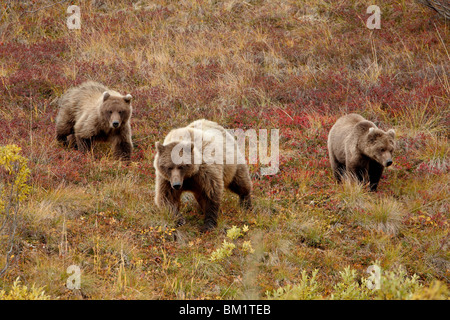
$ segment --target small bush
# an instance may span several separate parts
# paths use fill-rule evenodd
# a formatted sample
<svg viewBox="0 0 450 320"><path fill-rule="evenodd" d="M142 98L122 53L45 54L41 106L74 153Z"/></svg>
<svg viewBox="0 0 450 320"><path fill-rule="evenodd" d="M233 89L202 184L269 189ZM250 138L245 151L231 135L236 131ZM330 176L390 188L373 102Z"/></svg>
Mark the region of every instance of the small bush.
<svg viewBox="0 0 450 320"><path fill-rule="evenodd" d="M319 293L321 292L321 287L317 280L317 274L319 270L315 269L310 277L305 270L302 271L300 283L293 285L289 284L285 286L272 291L273 292L266 291L266 295L268 299L283 300L309 300L322 299L322 297Z"/></svg>
<svg viewBox="0 0 450 320"><path fill-rule="evenodd" d="M0 253L5 262L3 266L0 270L0 275L5 273L10 263L10 260L13 256L13 251L15 243L15 239L18 222L18 215L19 205L27 196L31 187L27 184L30 171L27 166L27 159L19 155L21 149L15 145L0 146L0 237Z"/></svg>
<svg viewBox="0 0 450 320"><path fill-rule="evenodd" d="M305 270L302 273L300 283L293 285L290 284L272 291L266 291L266 296L268 299L287 300L303 300L320 299L343 300L376 300L380 299L387 300L407 300L416 299L420 300L431 299L448 299L448 291L446 285L441 282L436 282L431 286L426 288L419 283L417 274L409 277L404 269L400 267L393 271L380 272L379 284L379 288L369 286L374 280L371 276L367 277L362 277L358 282L357 275L357 271L348 266L343 271L339 272L341 279L338 283L334 285L332 291L329 296L323 297L319 294L324 285L320 281L317 269L312 272L310 277Z"/></svg>
<svg viewBox="0 0 450 320"><path fill-rule="evenodd" d="M14 282L10 290L6 293L4 290L0 290L0 300L50 300L50 296L46 295L43 287L37 287L33 284L31 288L21 284L21 283L18 277Z"/></svg>
<svg viewBox="0 0 450 320"><path fill-rule="evenodd" d="M245 233L247 233L249 229L245 224L242 229L234 226L227 231L227 237L234 242L228 242L225 238L221 247L215 250L211 255L210 260L213 261L220 261L226 258L232 256L234 249L238 248L236 239L243 237ZM243 241L240 246L240 250L245 253L253 253L254 249L252 248L251 241L249 240L247 241Z"/></svg>

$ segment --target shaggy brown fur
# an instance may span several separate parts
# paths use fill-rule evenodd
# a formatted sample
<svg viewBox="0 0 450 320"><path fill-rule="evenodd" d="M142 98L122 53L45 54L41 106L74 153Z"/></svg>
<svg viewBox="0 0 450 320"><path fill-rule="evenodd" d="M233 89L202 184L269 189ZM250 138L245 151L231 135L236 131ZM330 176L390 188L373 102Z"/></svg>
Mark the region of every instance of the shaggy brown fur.
<svg viewBox="0 0 450 320"><path fill-rule="evenodd" d="M120 93L109 89L102 84L91 81L87 81L76 87L70 89L58 100L59 112L56 121L56 129L57 139L67 145L72 146L76 146L80 151L85 151L91 148L92 141L106 141L111 142L114 156L120 159L129 160L132 152L132 145L130 119L132 113L131 100L131 95L122 96Z"/></svg>
<svg viewBox="0 0 450 320"><path fill-rule="evenodd" d="M221 127L217 123L205 120L198 120L183 128L172 130L167 136L163 144L156 142L157 154L154 161L154 166L156 170L156 188L155 201L158 207L168 208L176 217L178 226L185 223L179 212L181 194L185 191L192 192L205 216L204 225L202 231L212 230L217 224L217 218L225 187L239 195L241 205L246 208L251 208L251 196L252 184L246 164L240 164L236 161L239 151L235 139ZM185 161L175 165L172 155L174 148L182 147L187 151ZM199 156L203 157L197 165L194 159ZM226 160L228 156L233 159L231 164ZM213 158L217 160L220 156L220 160L213 163ZM211 129L217 130L211 134ZM174 152L180 154L177 148ZM208 154L211 149L215 151ZM223 151L222 156L218 153ZM226 138L228 145L224 142Z"/></svg>
<svg viewBox="0 0 450 320"><path fill-rule="evenodd" d="M394 144L395 132L392 128L386 132L380 129L372 122L365 120L362 116L355 114L350 114L339 118L329 132L328 141L328 148L331 166L336 179L340 181L343 174L348 173L357 177L360 182L369 182L371 191L376 191L380 179L384 169L392 164L392 156L395 146Z"/></svg>

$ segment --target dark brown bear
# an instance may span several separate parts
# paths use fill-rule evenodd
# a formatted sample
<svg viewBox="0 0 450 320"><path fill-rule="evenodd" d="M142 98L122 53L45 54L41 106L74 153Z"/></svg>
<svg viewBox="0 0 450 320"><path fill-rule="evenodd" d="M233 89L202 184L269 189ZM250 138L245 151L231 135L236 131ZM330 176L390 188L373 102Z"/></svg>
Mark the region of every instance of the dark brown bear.
<svg viewBox="0 0 450 320"><path fill-rule="evenodd" d="M87 81L76 87L70 89L58 100L59 112L56 121L56 129L57 139L67 145L71 145L75 146L82 151L90 150L92 141L107 141L111 143L115 158L120 159L129 160L132 152L132 145L130 119L132 112L131 101L132 97L130 94L123 96L118 92L111 90L99 83L91 81Z"/></svg>
<svg viewBox="0 0 450 320"><path fill-rule="evenodd" d="M385 167L389 167L393 163L392 156L395 146L394 142L395 132L392 128L386 132L378 128L374 123L364 119L363 117L357 114L349 114L338 119L329 132L328 141L328 148L331 166L336 178L339 182L345 173L355 176L363 183L369 182L371 191L376 191L379 182Z"/></svg>

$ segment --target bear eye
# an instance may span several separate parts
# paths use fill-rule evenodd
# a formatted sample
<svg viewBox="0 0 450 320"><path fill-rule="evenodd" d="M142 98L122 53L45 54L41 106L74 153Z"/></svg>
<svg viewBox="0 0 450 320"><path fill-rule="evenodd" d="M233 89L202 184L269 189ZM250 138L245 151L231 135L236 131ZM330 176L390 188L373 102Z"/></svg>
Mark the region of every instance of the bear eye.
<svg viewBox="0 0 450 320"><path fill-rule="evenodd" d="M387 150L385 148L381 148L380 150L381 152L385 152Z"/></svg>
<svg viewBox="0 0 450 320"><path fill-rule="evenodd" d="M110 116L112 113L111 109L109 112Z"/></svg>

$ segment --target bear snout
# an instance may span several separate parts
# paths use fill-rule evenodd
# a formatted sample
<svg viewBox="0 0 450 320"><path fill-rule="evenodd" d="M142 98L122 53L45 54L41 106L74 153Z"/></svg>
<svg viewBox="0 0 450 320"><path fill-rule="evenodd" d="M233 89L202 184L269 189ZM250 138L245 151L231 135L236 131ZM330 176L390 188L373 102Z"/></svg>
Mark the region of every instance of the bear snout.
<svg viewBox="0 0 450 320"><path fill-rule="evenodd" d="M121 124L121 116L120 112L115 112L113 111L110 116L110 118L109 120L111 128L118 129Z"/></svg>
<svg viewBox="0 0 450 320"><path fill-rule="evenodd" d="M391 166L393 162L392 159L388 159L386 162L385 166L387 167Z"/></svg>
<svg viewBox="0 0 450 320"><path fill-rule="evenodd" d="M180 182L176 182L172 183L172 188L176 190L180 190L182 186L182 183Z"/></svg>

